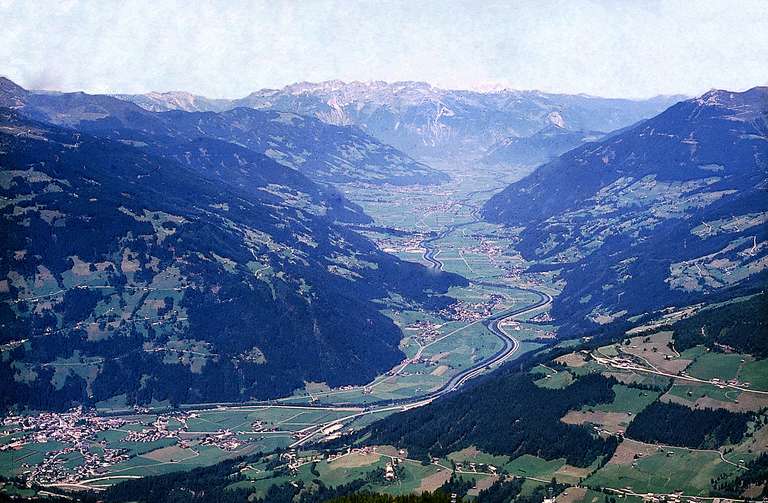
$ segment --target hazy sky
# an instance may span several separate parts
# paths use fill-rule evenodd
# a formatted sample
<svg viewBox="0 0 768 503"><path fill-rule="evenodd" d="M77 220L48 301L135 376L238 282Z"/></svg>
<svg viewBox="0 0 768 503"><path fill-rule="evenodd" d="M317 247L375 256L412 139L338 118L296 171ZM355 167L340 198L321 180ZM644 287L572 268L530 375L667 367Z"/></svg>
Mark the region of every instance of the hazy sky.
<svg viewBox="0 0 768 503"><path fill-rule="evenodd" d="M500 85L510 88L633 97L679 93L694 95L714 87L738 90L768 83L768 0L600 1L425 1L283 0L261 1L82 1L0 0L0 73L29 88L140 93L153 90L185 90L214 97L240 97L256 89L305 80L422 80L448 88L476 88Z"/></svg>

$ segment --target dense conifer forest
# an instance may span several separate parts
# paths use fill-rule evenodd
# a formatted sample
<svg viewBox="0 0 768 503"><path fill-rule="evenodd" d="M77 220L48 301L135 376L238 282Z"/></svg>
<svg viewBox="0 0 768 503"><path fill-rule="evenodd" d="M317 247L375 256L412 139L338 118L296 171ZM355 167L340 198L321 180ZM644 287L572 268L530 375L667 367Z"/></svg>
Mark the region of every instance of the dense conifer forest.
<svg viewBox="0 0 768 503"><path fill-rule="evenodd" d="M442 399L427 407L417 409L396 415L385 421L372 425L361 433L370 444L392 444L408 448L412 457L440 456L473 445L487 452L515 457L524 454L530 454L549 459L563 457L572 465L587 466L600 456L609 456L615 448L616 440L612 438L606 440L593 435L586 427L564 424L560 420L568 410L611 401L614 395L612 388L616 381L599 375L589 375L579 379L565 389L544 389L534 385L532 376L527 374L513 374L492 379L472 390L472 400L467 400L463 394Z"/></svg>
<svg viewBox="0 0 768 503"><path fill-rule="evenodd" d="M685 406L673 403L655 402L640 412L627 428L626 435L633 439L651 443L657 443L701 449L713 449L728 443L739 443L747 430L747 425L754 414L732 412L724 409L705 409L695 410Z"/></svg>
<svg viewBox="0 0 768 503"><path fill-rule="evenodd" d="M761 293L745 300L729 302L720 306L703 310L692 316L674 324L674 338L677 349L681 351L702 343L711 349L721 351L729 349L737 352L751 354L757 358L768 358L768 294Z"/></svg>

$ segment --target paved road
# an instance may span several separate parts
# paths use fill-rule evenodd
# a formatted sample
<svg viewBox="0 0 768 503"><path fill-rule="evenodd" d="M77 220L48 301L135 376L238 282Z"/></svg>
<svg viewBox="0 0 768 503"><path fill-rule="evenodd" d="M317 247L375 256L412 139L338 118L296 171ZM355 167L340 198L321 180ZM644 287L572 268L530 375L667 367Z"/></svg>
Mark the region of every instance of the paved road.
<svg viewBox="0 0 768 503"><path fill-rule="evenodd" d="M480 208L474 205L469 202L473 196L481 193L492 192L504 187L497 187L469 192L462 199L458 200L456 204L468 207L472 209L472 220L465 222L450 225L435 235L421 241L420 245L424 248L423 259L429 263L432 268L442 271L444 264L435 257L439 251L435 248L434 243L439 240L444 238L459 228L477 223L481 220L479 213Z"/></svg>
<svg viewBox="0 0 768 503"><path fill-rule="evenodd" d="M648 360L643 358L652 368L648 368L635 364L615 362L615 358L606 356L600 351L601 356L595 356L595 361L601 364L615 368L625 370L629 370L638 372L658 375L672 379L714 385L735 390L745 393L750 393L764 395L768 395L768 391L748 388L723 382L713 382L710 380L692 377L688 375L676 374L662 371L652 366Z"/></svg>
<svg viewBox="0 0 768 503"><path fill-rule="evenodd" d="M502 341L503 347L490 357L460 372L439 388L424 395L407 399L369 404L369 409L352 415L319 425L304 437L294 442L290 447L298 447L315 438L317 434L332 427L366 415L392 411L403 411L423 406L446 394L456 391L466 382L483 373L490 367L508 360L520 347L519 341L507 334L499 325L505 319L523 315L546 306L552 302L552 297L548 294L538 290L518 288L503 284L479 281L475 284L484 284L496 287L508 287L533 293L538 297L536 301L523 307L511 308L488 317L481 321L488 329ZM472 192L460 203L474 208L472 220L450 225L435 235L425 239L420 243L424 249L423 258L435 269L443 271L443 263L436 257L440 250L435 246L435 242L446 237L460 227L473 224L479 221L478 208L466 202L472 196ZM375 405L383 405L376 409Z"/></svg>
<svg viewBox="0 0 768 503"><path fill-rule="evenodd" d="M488 359L481 362L452 377L450 381L433 393L438 393L438 396L457 389L467 381L484 372L488 367L502 363L510 358L519 348L519 341L508 334L499 326L503 320L522 315L546 306L552 301L552 297L543 292L532 290L525 290L536 294L539 297L537 301L524 307L510 309L494 315L486 319L483 323L488 329L502 341L503 347Z"/></svg>
<svg viewBox="0 0 768 503"><path fill-rule="evenodd" d="M502 341L503 347L491 357L456 375L445 385L422 398L430 397L433 393L437 396L456 389L467 381L483 372L487 367L503 362L513 355L519 347L519 342L502 330L499 326L500 322L510 317L522 315L545 306L552 302L552 297L545 293L538 290L515 288L533 293L538 296L538 300L532 304L521 308L513 308L491 316L483 320L483 324ZM472 214L472 219L468 221L450 225L435 235L425 239L420 244L424 249L423 256L424 260L430 263L432 268L443 271L443 262L436 258L440 250L435 246L435 242L446 237L457 229L480 221L479 208L469 202L472 196L480 193L496 191L497 188L469 192L457 203L473 209ZM474 284L498 287L513 287L502 283L492 283L484 281L473 281Z"/></svg>
<svg viewBox="0 0 768 503"><path fill-rule="evenodd" d="M469 380L485 372L492 366L500 364L511 358L520 347L519 341L507 334L499 325L503 320L523 315L544 307L552 302L552 298L549 294L537 290L520 288L500 283L491 283L484 281L474 281L475 284L499 287L507 287L532 293L538 297L536 301L525 306L511 308L478 321L487 327L502 343L502 348L488 358L458 373L440 387L424 395L398 400L385 400L367 404L366 409L356 409L347 403L328 403L316 406L296 405L276 405L272 402L229 403L207 404L187 404L181 407L186 410L196 410L210 408L235 409L251 407L266 407L305 408L317 410L341 410L354 412L350 415L308 428L307 435L293 443L290 447L297 447L306 443L328 428L367 415L393 411L402 411L423 406L446 394L456 391ZM435 257L440 252L433 243L444 238L459 228L479 222L479 209L468 202L473 194L492 191L497 189L490 189L467 194L459 203L473 209L472 220L450 225L435 235L423 240L421 244L425 249L423 256L435 269L443 271L443 263Z"/></svg>

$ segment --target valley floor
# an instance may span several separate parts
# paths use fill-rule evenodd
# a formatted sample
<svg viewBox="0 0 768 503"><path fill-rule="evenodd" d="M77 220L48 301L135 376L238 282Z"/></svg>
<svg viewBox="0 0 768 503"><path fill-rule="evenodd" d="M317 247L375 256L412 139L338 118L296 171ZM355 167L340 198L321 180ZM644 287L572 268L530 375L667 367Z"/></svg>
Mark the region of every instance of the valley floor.
<svg viewBox="0 0 768 503"><path fill-rule="evenodd" d="M362 230L386 251L433 268L461 274L471 280L468 287L452 289L449 294L460 302L454 309L431 312L407 305L397 298L382 299L382 310L399 325L405 334L400 346L407 359L366 385L331 389L323 383L308 383L294 394L267 404L183 404L180 412L171 412L167 403L157 403L142 409L128 408L118 400L98 405L98 417L77 410L68 414L45 414L38 417L7 419L4 431L0 431L0 472L5 476L25 475L38 484L72 489L101 486L132 478L209 465L227 458L288 447L297 447L309 441L338 436L342 430L357 429L394 412L420 406L460 387L463 383L549 341L555 328L547 323L546 310L559 285L549 283L546 277L534 278L523 276L524 261L507 247L508 233L503 228L479 221L477 210L488 197L525 172L495 173L460 164L440 166L450 173L453 181L439 186L407 187L349 184L340 188L376 220L374 225ZM19 441L18 420L39 432L35 441ZM72 367L89 362L66 361L60 364ZM60 424L67 424L64 432L58 431Z"/></svg>
<svg viewBox="0 0 768 503"><path fill-rule="evenodd" d="M471 447L425 463L388 445L345 450L328 457L300 447L312 441L335 438L395 412L419 407L508 361L553 343L555 329L547 313L551 299L563 287L548 273L525 273L527 263L508 245L516 239L513 230L479 221L476 213L483 202L527 171L492 172L473 168L470 164L434 165L452 175L452 182L434 187L342 186L343 193L375 218L375 224L361 230L386 251L436 269L459 273L470 280L469 286L449 291L459 302L455 308L436 312L423 311L396 298L382 299L382 310L402 328L404 361L366 385L333 389L322 383L307 383L304 389L266 404L187 404L172 412L163 402L143 410L128 410L120 403L102 403L97 415L78 412L6 419L0 434L0 474L25 475L44 487L72 489L99 488L129 479L210 465L228 458L291 447L285 463L291 470L278 472L266 461L248 464L236 486L254 488L263 496L273 484L321 479L328 485L347 483L378 469L382 474L397 466L395 477L371 480L367 488L396 495L438 488L449 479L452 471L472 482L471 497L497 480L500 473L527 478L526 490L551 480L576 485L556 497L559 503L602 503L601 487L626 500L637 500L651 492L676 498L707 497L711 478L739 473L756 454L768 450L768 429L757 427L743 443L716 450L678 448L625 440L611 457L599 465L582 468L529 455L517 457L493 456ZM591 371L618 378L615 402L568 413L562 422L591 425L600 435L622 435L632 418L660 396L657 391L639 392L631 383L651 384L666 380L674 384L661 401L719 406L734 411L768 408L768 368L748 356L709 354L700 347L677 354L667 331L650 332L629 340L629 345L614 345L570 353L557 360L558 368L542 365L533 369L540 387L559 389ZM18 443L21 423L37 433L34 440ZM576 342L558 343L563 349Z"/></svg>

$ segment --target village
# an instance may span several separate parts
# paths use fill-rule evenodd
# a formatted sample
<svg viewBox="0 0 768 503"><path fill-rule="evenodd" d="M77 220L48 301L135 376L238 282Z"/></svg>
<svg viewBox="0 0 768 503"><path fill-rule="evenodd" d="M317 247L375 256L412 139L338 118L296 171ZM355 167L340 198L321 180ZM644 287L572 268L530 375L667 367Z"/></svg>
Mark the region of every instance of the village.
<svg viewBox="0 0 768 503"><path fill-rule="evenodd" d="M35 465L24 462L25 455L19 458L22 474L29 484L35 483L43 485L64 482L72 482L102 473L110 466L128 459L125 449L110 449L106 441L97 439L97 434L105 431L122 429L128 422L124 418L100 417L79 407L64 413L46 412L28 416L10 415L3 419L3 433L11 438L9 442L0 445L0 451L18 451L28 444L45 444L49 443L63 444L62 448L46 451L43 461ZM68 461L82 457L82 462L75 464Z"/></svg>
<svg viewBox="0 0 768 503"><path fill-rule="evenodd" d="M501 307L505 300L504 296L497 294L490 294L487 301L474 303L464 302L458 302L438 312L445 320L471 323L488 317L503 308Z"/></svg>
<svg viewBox="0 0 768 503"><path fill-rule="evenodd" d="M330 465L350 456L378 458L382 457L386 458L386 463L380 473L374 472L374 477L380 477L379 482L390 483L395 481L402 476L403 470L402 466L406 459L406 451L402 450L390 452L391 448L386 448L385 451L379 452L379 446L367 446L358 448L348 447L342 450L320 453L313 453L300 455L294 448L280 455L279 460L284 463L283 468L293 475L297 474L300 467L310 463L325 462Z"/></svg>
<svg viewBox="0 0 768 503"><path fill-rule="evenodd" d="M2 435L9 440L0 445L0 452L20 453L15 461L21 469L19 474L29 486L36 485L78 484L82 480L107 474L112 466L126 461L137 454L130 449L122 448L124 444L148 444L171 441L183 449L199 446L213 446L225 451L238 450L244 443L234 432L224 429L213 432L199 432L189 431L187 421L198 416L193 412L177 412L156 416L153 421L147 421L146 412L136 408L136 415L123 417L99 416L78 406L64 413L46 412L33 415L9 415L2 420ZM23 451L25 446L56 446L44 451L42 460L36 463L24 461L37 451ZM124 432L120 448L111 448L108 440L102 436L106 432Z"/></svg>

